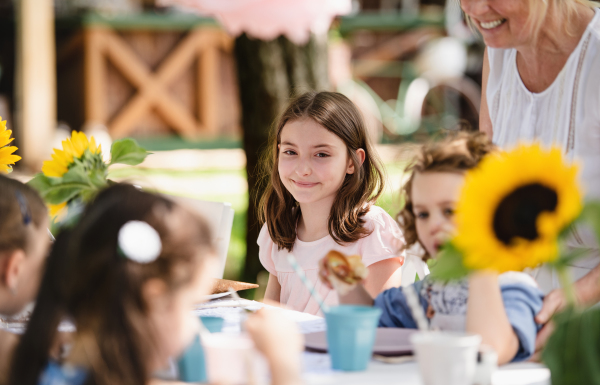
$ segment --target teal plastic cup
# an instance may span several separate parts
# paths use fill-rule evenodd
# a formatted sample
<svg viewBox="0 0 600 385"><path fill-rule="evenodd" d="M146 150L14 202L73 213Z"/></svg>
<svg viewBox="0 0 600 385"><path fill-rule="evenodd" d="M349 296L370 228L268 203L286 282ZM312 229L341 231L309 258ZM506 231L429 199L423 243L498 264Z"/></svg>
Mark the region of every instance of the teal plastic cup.
<svg viewBox="0 0 600 385"><path fill-rule="evenodd" d="M365 371L371 358L376 335L377 326L381 315L381 309L372 307L348 305L340 305L329 309L325 314L327 329L327 336L328 348L331 359L333 369L348 371Z"/></svg>
<svg viewBox="0 0 600 385"><path fill-rule="evenodd" d="M205 359L205 354L200 340L197 335L194 340L181 356L178 361L179 378L181 381L193 383L206 383L208 382ZM204 316L200 316L199 318L202 323L210 333L216 333L221 332L224 323L224 319L220 317Z"/></svg>
<svg viewBox="0 0 600 385"><path fill-rule="evenodd" d="M195 383L208 383L205 360L205 355L198 336L197 335L191 345L186 349L177 362L179 374L179 379L184 382Z"/></svg>
<svg viewBox="0 0 600 385"><path fill-rule="evenodd" d="M224 319L220 317L206 316L199 316L200 320L202 323L210 333L216 333L221 332L224 323Z"/></svg>

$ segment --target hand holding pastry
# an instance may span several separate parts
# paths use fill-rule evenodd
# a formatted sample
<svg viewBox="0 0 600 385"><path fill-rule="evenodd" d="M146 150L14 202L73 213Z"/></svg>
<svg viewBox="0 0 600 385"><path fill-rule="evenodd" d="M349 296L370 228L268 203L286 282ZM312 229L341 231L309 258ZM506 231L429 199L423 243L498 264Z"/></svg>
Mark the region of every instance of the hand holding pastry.
<svg viewBox="0 0 600 385"><path fill-rule="evenodd" d="M347 256L337 251L331 250L319 263L320 269L319 274L320 278L327 286L336 290L341 295L345 295L357 284L361 282L367 277L368 271L362 262L361 257L357 255Z"/></svg>

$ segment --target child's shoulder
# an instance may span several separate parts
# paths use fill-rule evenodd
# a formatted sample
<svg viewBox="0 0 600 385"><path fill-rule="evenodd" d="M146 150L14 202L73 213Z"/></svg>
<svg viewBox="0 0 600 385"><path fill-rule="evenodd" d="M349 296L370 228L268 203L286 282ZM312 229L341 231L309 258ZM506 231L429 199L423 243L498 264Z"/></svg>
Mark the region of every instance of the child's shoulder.
<svg viewBox="0 0 600 385"><path fill-rule="evenodd" d="M88 375L87 371L81 368L65 364L66 365L60 365L55 362L50 361L42 373L39 380L38 385L80 385L84 383Z"/></svg>
<svg viewBox="0 0 600 385"><path fill-rule="evenodd" d="M527 274L523 272L513 271L509 271L499 275L498 282L500 286L516 285L528 287L537 289L539 287L537 283L534 278Z"/></svg>
<svg viewBox="0 0 600 385"><path fill-rule="evenodd" d="M268 243L272 244L273 242L270 236L266 222L265 224L263 224L258 236L257 241L258 245L263 246L270 244Z"/></svg>
<svg viewBox="0 0 600 385"><path fill-rule="evenodd" d="M396 221L386 212L381 208L373 205L363 218L365 221L364 228L369 231L369 235L360 239L354 244L358 249L352 252L361 255L364 263L368 266L385 259L397 257L402 247L404 240L402 233Z"/></svg>
<svg viewBox="0 0 600 385"><path fill-rule="evenodd" d="M399 229L397 222L393 219L391 215L382 208L378 206L371 206L368 212L364 215L363 219L365 220L365 226L368 227L382 226L384 227L388 226Z"/></svg>

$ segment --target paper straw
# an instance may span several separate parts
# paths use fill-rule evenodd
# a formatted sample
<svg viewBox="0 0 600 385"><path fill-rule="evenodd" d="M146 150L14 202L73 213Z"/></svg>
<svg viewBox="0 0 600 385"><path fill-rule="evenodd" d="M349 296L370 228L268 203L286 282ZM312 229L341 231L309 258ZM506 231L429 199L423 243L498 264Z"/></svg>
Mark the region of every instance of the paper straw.
<svg viewBox="0 0 600 385"><path fill-rule="evenodd" d="M413 285L410 285L403 288L404 293L411 312L419 330L424 331L428 331L429 329L428 323L424 312L421 306L416 292Z"/></svg>
<svg viewBox="0 0 600 385"><path fill-rule="evenodd" d="M245 308L243 305L243 303L242 299L239 295L232 287L228 288L228 291L233 298L237 301L238 305L241 309L247 313L252 313L254 312L250 310Z"/></svg>
<svg viewBox="0 0 600 385"><path fill-rule="evenodd" d="M240 307L243 307L242 302L242 300L238 293L232 288L230 287L229 286L228 291L233 298L237 301Z"/></svg>
<svg viewBox="0 0 600 385"><path fill-rule="evenodd" d="M287 260L290 264L305 286L309 291L314 300L318 303L320 307L322 312L325 313L329 311L329 306L325 304L323 300L319 294L315 290L314 286L306 276L303 270L299 266L295 258L292 253L287 253Z"/></svg>

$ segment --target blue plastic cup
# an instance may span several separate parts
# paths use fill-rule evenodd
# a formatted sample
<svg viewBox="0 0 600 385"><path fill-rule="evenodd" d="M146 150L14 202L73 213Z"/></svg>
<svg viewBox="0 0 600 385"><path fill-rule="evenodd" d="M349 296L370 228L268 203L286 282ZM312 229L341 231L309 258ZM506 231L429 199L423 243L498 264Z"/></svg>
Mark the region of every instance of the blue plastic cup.
<svg viewBox="0 0 600 385"><path fill-rule="evenodd" d="M199 337L197 335L192 343L184 352L178 360L179 379L184 382L197 383L207 383L208 381L206 370L205 358L204 351L201 345Z"/></svg>
<svg viewBox="0 0 600 385"><path fill-rule="evenodd" d="M224 323L224 319L220 317L208 316L199 316L200 320L202 323L210 333L216 333L221 332Z"/></svg>
<svg viewBox="0 0 600 385"><path fill-rule="evenodd" d="M193 383L204 383L208 382L206 367L204 350L197 335L194 340L181 356L178 361L179 377L181 381ZM224 323L224 319L220 317L204 316L200 316L199 319L210 333L216 333L221 331Z"/></svg>
<svg viewBox="0 0 600 385"><path fill-rule="evenodd" d="M333 369L348 371L365 371L371 358L378 324L382 311L378 308L364 306L344 305L333 307L325 314L327 329L327 341Z"/></svg>

